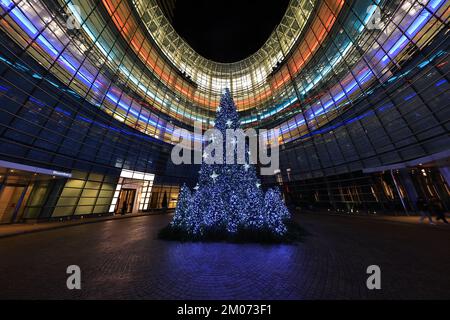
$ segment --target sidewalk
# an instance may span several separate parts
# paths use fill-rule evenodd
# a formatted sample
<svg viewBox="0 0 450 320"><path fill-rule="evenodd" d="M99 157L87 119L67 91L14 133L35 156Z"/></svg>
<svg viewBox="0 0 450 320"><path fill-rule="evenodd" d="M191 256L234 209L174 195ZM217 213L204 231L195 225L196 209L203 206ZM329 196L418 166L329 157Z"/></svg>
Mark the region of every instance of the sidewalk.
<svg viewBox="0 0 450 320"><path fill-rule="evenodd" d="M119 215L100 217L96 217L80 219L69 221L56 221L48 222L30 223L26 223L10 224L0 225L0 238L3 238L17 235L37 232L42 231L62 228L74 226L91 223L95 223L112 220L118 220L151 215L164 214L155 212L156 213L144 213L124 215L125 216Z"/></svg>
<svg viewBox="0 0 450 320"><path fill-rule="evenodd" d="M163 214L164 213L153 213L132 214L123 216L120 215L100 217L79 219L80 220L32 223L13 224L5 225L0 225L0 238L3 238L17 235L49 230L74 226L90 223L96 223L111 220L115 220L159 214ZM373 219L379 221L390 223L398 223L416 225L422 225L426 227L450 230L450 225L446 225L441 221L436 221L434 217L433 218L435 225L430 225L426 219L421 224L418 216L393 216L371 215L343 214L324 212L316 212L306 211L300 212L296 211L299 215L306 214L312 215L316 214L338 216L350 218ZM169 212L164 214L171 214Z"/></svg>
<svg viewBox="0 0 450 320"><path fill-rule="evenodd" d="M420 221L420 215L400 216L376 215L348 214L343 214L328 212L319 212L306 211L298 213L302 214L318 214L338 216L344 217L353 218L371 219L384 222L394 223L398 223L416 225L422 225L425 227L429 227L450 230L450 224L446 224L440 220L441 221L436 221L436 217L432 216L434 225L429 224L428 219L424 219L422 223ZM447 217L447 220L450 220L450 218Z"/></svg>

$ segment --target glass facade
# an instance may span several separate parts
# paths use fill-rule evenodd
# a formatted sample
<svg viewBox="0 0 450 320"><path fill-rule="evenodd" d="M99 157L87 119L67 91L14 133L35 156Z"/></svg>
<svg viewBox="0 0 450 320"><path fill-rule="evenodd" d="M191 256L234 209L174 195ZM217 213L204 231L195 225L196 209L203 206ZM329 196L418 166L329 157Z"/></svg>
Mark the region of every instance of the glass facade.
<svg viewBox="0 0 450 320"><path fill-rule="evenodd" d="M443 191L435 193L448 203L448 185L441 160L447 158L449 140L448 22L450 14L450 0L357 0L292 0L283 19L260 50L244 60L233 63L218 63L201 57L178 35L162 12L156 0L0 0L0 160L68 173L70 177L39 173L40 179L33 178L34 171L23 170L23 185L29 191L15 190L15 184L1 179L0 209L4 212L1 222L11 222L23 219L54 218L141 211L175 206L180 183L195 178L196 166L174 166L170 160L174 131L179 127L192 132L194 121L201 121L205 129L213 125L220 96L225 88L230 88L245 128L280 129L281 167L277 176L266 178L265 184L282 184L294 200L315 190L320 203L347 203L345 192L335 181L347 181L353 190L360 188L380 208L388 207L389 200L402 199L402 183L425 163L433 163L436 169L432 185ZM395 179L397 172L382 178L400 163L405 164L394 194L390 199L386 186ZM122 172L138 172L142 178L124 177ZM3 176L16 177L7 172L12 168L5 165ZM23 195L12 202L9 193ZM9 212L12 203L21 207ZM269 142L275 137L269 135L264 138Z"/></svg>

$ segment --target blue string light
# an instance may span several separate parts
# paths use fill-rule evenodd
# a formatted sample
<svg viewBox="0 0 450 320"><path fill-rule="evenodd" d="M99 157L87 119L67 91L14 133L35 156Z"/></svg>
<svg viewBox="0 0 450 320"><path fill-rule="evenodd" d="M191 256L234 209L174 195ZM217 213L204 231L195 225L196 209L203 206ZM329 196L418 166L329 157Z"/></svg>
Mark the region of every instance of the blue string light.
<svg viewBox="0 0 450 320"><path fill-rule="evenodd" d="M171 225L195 237L200 237L210 232L218 232L232 234L244 230L269 232L274 235L283 236L287 231L284 221L291 217L284 203L280 192L276 189L271 189L264 193L260 186L260 181L257 176L255 167L249 164L249 156L247 152L246 164L202 164L198 183L193 192L184 184L181 189L176 210ZM227 129L236 129L240 127L239 116L229 90L226 90L221 100L214 126L225 136ZM224 151L228 147L224 141Z"/></svg>

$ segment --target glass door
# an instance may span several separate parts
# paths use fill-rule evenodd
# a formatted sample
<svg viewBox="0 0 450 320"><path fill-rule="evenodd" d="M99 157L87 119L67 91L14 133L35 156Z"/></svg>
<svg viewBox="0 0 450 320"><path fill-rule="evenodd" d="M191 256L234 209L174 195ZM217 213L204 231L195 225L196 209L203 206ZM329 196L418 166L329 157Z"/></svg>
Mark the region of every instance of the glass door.
<svg viewBox="0 0 450 320"><path fill-rule="evenodd" d="M118 200L116 209L116 213L124 215L125 214L132 213L134 205L136 193L136 189L123 189L120 191L120 195Z"/></svg>
<svg viewBox="0 0 450 320"><path fill-rule="evenodd" d="M16 216L22 204L22 202L26 188L25 186L3 185L0 191L0 224L8 223L12 223Z"/></svg>

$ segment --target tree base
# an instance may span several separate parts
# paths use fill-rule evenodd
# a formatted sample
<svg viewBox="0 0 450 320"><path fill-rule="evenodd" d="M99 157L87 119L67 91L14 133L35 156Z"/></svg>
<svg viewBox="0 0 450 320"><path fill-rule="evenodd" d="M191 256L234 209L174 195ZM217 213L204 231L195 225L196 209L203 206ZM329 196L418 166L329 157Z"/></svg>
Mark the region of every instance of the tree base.
<svg viewBox="0 0 450 320"><path fill-rule="evenodd" d="M180 228L174 227L169 224L158 233L158 238L164 240L186 242L221 242L244 243L254 243L277 244L283 243L288 244L293 244L297 242L302 242L304 237L307 233L305 231L299 224L292 220L287 220L285 224L287 228L287 233L281 236L273 234L270 230L264 229L240 229L235 233L231 234L222 229L216 229L212 228L204 233L203 235L193 235Z"/></svg>

